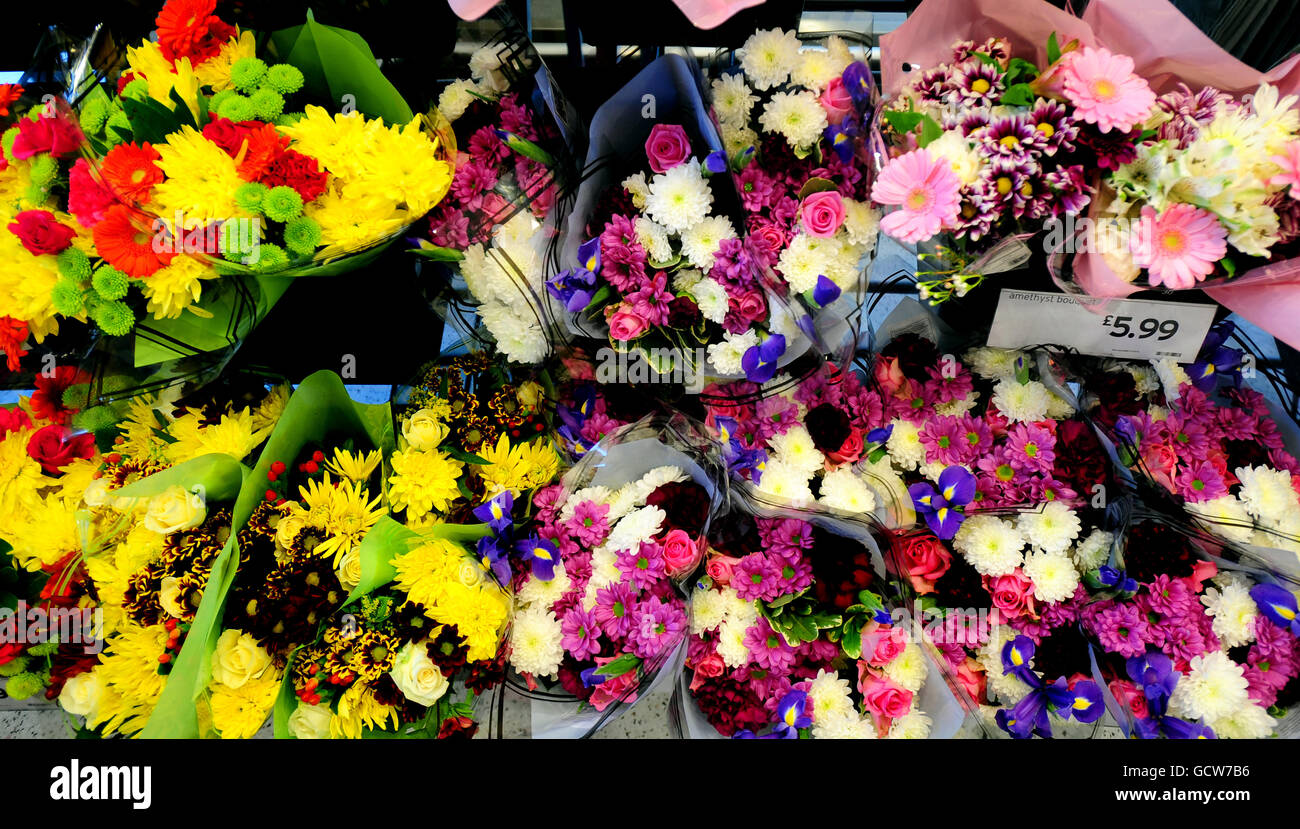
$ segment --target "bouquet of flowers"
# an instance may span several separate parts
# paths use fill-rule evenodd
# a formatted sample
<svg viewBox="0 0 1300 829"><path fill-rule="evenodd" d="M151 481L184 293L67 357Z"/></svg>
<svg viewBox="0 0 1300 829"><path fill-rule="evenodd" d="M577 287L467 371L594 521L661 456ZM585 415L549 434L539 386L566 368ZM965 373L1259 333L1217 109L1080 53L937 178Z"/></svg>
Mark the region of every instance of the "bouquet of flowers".
<svg viewBox="0 0 1300 829"><path fill-rule="evenodd" d="M882 230L903 242L920 243L945 235L925 257L936 261L936 267L918 273L921 296L936 304L976 288L989 272L999 240L1032 236L1050 219L1082 213L1093 196L1088 172L1100 168L1115 169L1133 158L1156 97L1145 80L1133 73L1133 60L1105 49L1058 43L1054 32L1047 45L1044 65L1014 53L1009 41L1001 37L954 43L949 61L920 69L881 110L881 126L894 156L883 166L873 186L872 197L877 203L894 208L881 222Z"/></svg>
<svg viewBox="0 0 1300 829"><path fill-rule="evenodd" d="M449 196L429 215L429 240L419 239L413 252L437 262L431 266L463 279L472 304L498 349L511 361L536 364L549 352L558 310L545 288L545 277L558 269L560 217L565 200L576 185L575 161L567 143L576 137L575 121L532 45L517 24L508 26L470 57L471 78L454 81L441 92L438 109L454 126L458 156Z"/></svg>
<svg viewBox="0 0 1300 829"><path fill-rule="evenodd" d="M875 89L869 66L854 57L844 39L832 35L822 44L803 44L792 31L756 31L741 48L738 68L726 70L711 82L712 104L745 214L745 227L756 252L821 321L824 309L843 295L846 301L834 304L840 317L856 308L865 290L862 278L875 247L880 215L869 203L870 171L866 137L870 132Z"/></svg>
<svg viewBox="0 0 1300 829"><path fill-rule="evenodd" d="M557 485L540 490L533 499L536 515L514 541L513 567L516 605L509 641L509 664L527 686L526 694L534 698L534 732L587 737L645 694L659 676L675 676L688 630L687 602L678 586L700 563L703 539L718 497L707 474L687 452L653 437L634 438L647 430L632 427L616 434L600 453L592 452Z"/></svg>
<svg viewBox="0 0 1300 829"><path fill-rule="evenodd" d="M642 354L662 374L683 368L694 373L745 377L760 382L771 378L779 365L806 350L809 339L797 322L807 316L781 299L761 259L744 238L739 202L729 180L718 176L729 168L715 125L705 117L697 81L683 58L667 55L649 66L598 111L592 123L588 165L598 171L584 180L569 221L564 270L548 279L548 288L570 313L570 326L578 333L608 341L615 350ZM655 100L654 119L639 117L644 93Z"/></svg>
<svg viewBox="0 0 1300 829"><path fill-rule="evenodd" d="M1152 513L1137 514L1107 582L1081 611L1081 622L1102 656L1099 667L1119 705L1121 724L1129 734L1147 739L1214 737L1260 738L1272 735L1300 690L1296 677L1300 670L1295 585L1262 573L1228 565L1215 555L1223 543L1204 533L1180 529Z"/></svg>

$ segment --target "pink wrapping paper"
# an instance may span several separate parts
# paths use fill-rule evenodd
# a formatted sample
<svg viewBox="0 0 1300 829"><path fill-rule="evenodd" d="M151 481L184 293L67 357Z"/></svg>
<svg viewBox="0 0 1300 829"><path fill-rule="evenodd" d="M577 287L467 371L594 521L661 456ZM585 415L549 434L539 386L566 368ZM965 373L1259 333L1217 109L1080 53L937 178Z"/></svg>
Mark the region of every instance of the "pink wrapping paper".
<svg viewBox="0 0 1300 829"><path fill-rule="evenodd" d="M741 10L761 4L765 0L672 0L695 26L701 29L711 29L719 25ZM500 0L448 0L450 6L457 16L465 20L476 20L497 4Z"/></svg>

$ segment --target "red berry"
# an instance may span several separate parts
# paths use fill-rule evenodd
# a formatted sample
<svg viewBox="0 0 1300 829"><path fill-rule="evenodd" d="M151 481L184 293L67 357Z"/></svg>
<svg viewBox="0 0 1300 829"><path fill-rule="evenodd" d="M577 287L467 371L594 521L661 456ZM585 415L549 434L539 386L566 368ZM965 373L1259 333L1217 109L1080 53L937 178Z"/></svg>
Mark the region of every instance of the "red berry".
<svg viewBox="0 0 1300 829"><path fill-rule="evenodd" d="M278 475L283 474L286 470L286 466L283 462L279 461L275 461L271 466L271 471Z"/></svg>
<svg viewBox="0 0 1300 829"><path fill-rule="evenodd" d="M104 460L110 464L116 464L120 463L121 459L121 455L116 452L112 452L105 456Z"/></svg>
<svg viewBox="0 0 1300 829"><path fill-rule="evenodd" d="M309 474L315 474L319 468L317 462L311 461L304 465L304 470Z"/></svg>
<svg viewBox="0 0 1300 829"><path fill-rule="evenodd" d="M278 478L275 472L267 472L267 478L269 482L273 483L277 482Z"/></svg>
<svg viewBox="0 0 1300 829"><path fill-rule="evenodd" d="M164 624L165 630L172 631L176 629L178 623L175 618L168 618Z"/></svg>
<svg viewBox="0 0 1300 829"><path fill-rule="evenodd" d="M274 490L268 489L265 495L265 499L272 502L276 500L280 496Z"/></svg>
<svg viewBox="0 0 1300 829"><path fill-rule="evenodd" d="M323 462L325 459L324 453L318 450L313 453L312 458L313 462L319 463Z"/></svg>
<svg viewBox="0 0 1300 829"><path fill-rule="evenodd" d="M158 662L162 664L168 664L172 659L172 655L169 653L164 653L159 655Z"/></svg>

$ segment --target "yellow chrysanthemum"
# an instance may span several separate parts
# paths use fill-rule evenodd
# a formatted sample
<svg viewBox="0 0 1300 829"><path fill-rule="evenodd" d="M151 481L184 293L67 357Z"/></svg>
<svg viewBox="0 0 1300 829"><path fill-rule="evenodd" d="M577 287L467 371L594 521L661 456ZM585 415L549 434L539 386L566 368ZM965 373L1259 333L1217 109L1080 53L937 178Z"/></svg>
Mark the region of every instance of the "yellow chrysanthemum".
<svg viewBox="0 0 1300 829"><path fill-rule="evenodd" d="M374 142L363 155L364 163L360 172L343 183L343 194L381 212L387 205L403 205L414 216L423 215L445 195L450 186L452 173L450 165L439 157L438 143L422 130L418 118L401 127L394 126L375 133Z"/></svg>
<svg viewBox="0 0 1300 829"><path fill-rule="evenodd" d="M480 453L489 464L477 467L490 496L508 489L518 494L547 484L558 473L559 459L551 445L540 442L524 442L511 447L506 436L502 435L495 446Z"/></svg>
<svg viewBox="0 0 1300 829"><path fill-rule="evenodd" d="M62 475L57 481L58 486L54 495L76 506L80 505L84 496L86 488L93 479L100 465L100 460L97 456L91 459L77 459L61 468Z"/></svg>
<svg viewBox="0 0 1300 829"><path fill-rule="evenodd" d="M452 458L437 450L419 451L409 450L394 452L391 459L393 473L389 479L390 486L389 495L394 509L405 509L410 516L419 517L431 511L445 512L460 495L457 481L465 464Z"/></svg>
<svg viewBox="0 0 1300 829"><path fill-rule="evenodd" d="M50 293L59 278L55 256L36 256L27 251L14 233L0 233L0 314L28 321L38 342L45 334L58 331Z"/></svg>
<svg viewBox="0 0 1300 829"><path fill-rule="evenodd" d="M104 725L104 734L118 732L130 735L143 729L166 684L166 676L157 673L158 656L164 652L169 633L161 623L145 627L126 622L114 637L107 642L98 667L106 689L113 691L111 703L107 696L101 704L95 721L88 724L92 727Z"/></svg>
<svg viewBox="0 0 1300 829"><path fill-rule="evenodd" d="M220 147L188 125L168 136L166 142L155 146L160 157L157 163L167 178L154 188L152 206L160 217L172 227L176 213L180 213L187 228L203 223L221 221L245 215L236 207L234 192L243 182L238 176L235 161Z"/></svg>
<svg viewBox="0 0 1300 829"><path fill-rule="evenodd" d="M27 446L33 430L22 430L10 433L4 440L0 440L0 526L9 527L16 526L39 501L37 490L46 483L39 464L27 454Z"/></svg>
<svg viewBox="0 0 1300 829"><path fill-rule="evenodd" d="M496 583L489 580L474 586L467 586L458 581L449 584L445 587L439 602L430 609L429 616L441 624L455 625L468 650L467 658L472 661L490 660L495 657L501 644L510 606L508 597Z"/></svg>
<svg viewBox="0 0 1300 829"><path fill-rule="evenodd" d="M306 207L305 213L320 225L323 248L318 255L329 257L357 251L399 232L415 218L405 210L394 209L381 213L376 213L357 201L343 197L332 187Z"/></svg>
<svg viewBox="0 0 1300 829"><path fill-rule="evenodd" d="M37 500L30 510L25 521L8 526L5 532L6 538L13 546L13 556L24 569L34 571L56 563L81 547L77 526L77 504L68 502L58 497L51 496Z"/></svg>
<svg viewBox="0 0 1300 829"><path fill-rule="evenodd" d="M397 572L395 582L410 600L425 607L426 611L438 605L446 594L448 586L454 583L459 584L462 564L467 563L473 565L464 549L455 543L444 539L430 539L425 543L394 559L390 563Z"/></svg>
<svg viewBox="0 0 1300 829"><path fill-rule="evenodd" d="M401 726L397 709L380 703L375 699L373 690L368 686L361 683L356 683L343 693L339 700L336 714L330 721L330 736L334 739L342 738L357 739L361 737L363 729L384 730L390 721L394 730Z"/></svg>
<svg viewBox="0 0 1300 829"><path fill-rule="evenodd" d="M174 258L171 264L161 268L148 278L139 282L148 303L147 310L156 319L173 319L179 317L185 309L199 300L202 288L202 280L212 279L219 276L213 268L194 257L182 255Z"/></svg>
<svg viewBox="0 0 1300 829"><path fill-rule="evenodd" d="M324 485L312 493L318 500L318 505L313 511L323 506L325 514L324 529L328 537L314 549L314 553L320 557L333 556L333 565L337 567L341 558L358 546L366 533L386 512L381 505L382 497L378 496L371 500L363 483L340 482L337 486L331 485L328 473L324 478Z"/></svg>
<svg viewBox="0 0 1300 829"><path fill-rule="evenodd" d="M367 453L359 452L353 452L336 447L333 457L326 464L327 471L341 478L360 483L367 482L382 458L380 453L373 450Z"/></svg>
<svg viewBox="0 0 1300 829"><path fill-rule="evenodd" d="M259 431L272 427L277 423L287 404L291 388L290 384L283 383L272 388L257 406L252 411L254 430Z"/></svg>
<svg viewBox="0 0 1300 829"><path fill-rule="evenodd" d="M119 435L124 441L116 446L117 450L133 458L141 460L163 458L169 444L157 435L155 430L159 428L158 413L163 404L156 396L146 395L130 400L127 416L118 426Z"/></svg>
<svg viewBox="0 0 1300 829"><path fill-rule="evenodd" d="M292 140L292 149L316 159L334 176L347 180L361 172L363 159L373 146L378 132L384 129L381 121L366 118L357 112L347 114L337 113L332 115L321 106L307 105L302 117L292 124L278 127L279 132Z"/></svg>
<svg viewBox="0 0 1300 829"><path fill-rule="evenodd" d="M250 679L236 690L218 682L213 688L210 701L213 726L218 730L223 739L247 739L255 735L267 720L279 691L281 677L278 672L268 670L261 677Z"/></svg>
<svg viewBox="0 0 1300 829"><path fill-rule="evenodd" d="M167 431L176 441L167 446L165 452L168 459L177 464L208 454L226 454L237 459L244 458L265 439L267 430L254 431L251 412L247 408L237 412L223 415L218 423L206 426L201 425L199 412L192 410L175 421Z"/></svg>
<svg viewBox="0 0 1300 829"><path fill-rule="evenodd" d="M6 169L0 172L0 203L9 207L5 212L10 214L20 212L25 206L23 202L31 186L30 169L30 159L19 159L9 164Z"/></svg>
<svg viewBox="0 0 1300 829"><path fill-rule="evenodd" d="M199 117L197 101L200 81L193 69L189 58L182 58L174 63L163 56L157 42L145 41L140 46L128 47L127 54L128 63L133 74L146 80L150 97L172 109L175 105L170 94L174 89L187 104L195 118Z"/></svg>
<svg viewBox="0 0 1300 829"><path fill-rule="evenodd" d="M200 83L214 92L218 92L232 87L230 74L233 64L241 58L256 56L256 41L252 31L243 31L223 45L218 55L203 62L196 68L195 73Z"/></svg>

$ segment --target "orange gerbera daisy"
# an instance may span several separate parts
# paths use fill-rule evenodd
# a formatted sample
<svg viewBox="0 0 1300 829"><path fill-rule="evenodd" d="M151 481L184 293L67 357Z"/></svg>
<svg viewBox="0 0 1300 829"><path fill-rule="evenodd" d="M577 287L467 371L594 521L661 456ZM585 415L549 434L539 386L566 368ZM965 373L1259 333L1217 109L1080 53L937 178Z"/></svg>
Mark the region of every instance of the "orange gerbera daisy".
<svg viewBox="0 0 1300 829"><path fill-rule="evenodd" d="M4 117L10 114L10 105L17 101L21 96L23 92L23 86L15 84L0 84L0 117Z"/></svg>
<svg viewBox="0 0 1300 829"><path fill-rule="evenodd" d="M223 45L235 35L235 28L214 15L217 0L167 0L156 19L158 42L164 57L173 61L188 57L195 67L219 53Z"/></svg>
<svg viewBox="0 0 1300 829"><path fill-rule="evenodd" d="M118 199L130 204L145 203L150 197L153 186L164 181L164 173L154 162L160 158L159 153L146 141L142 146L131 143L119 144L108 151L100 167L100 172L107 187Z"/></svg>
<svg viewBox="0 0 1300 829"><path fill-rule="evenodd" d="M261 177L269 166L288 146L290 142L288 137L281 134L274 125L265 123L246 132L243 144L234 157L239 177L246 181L254 181Z"/></svg>
<svg viewBox="0 0 1300 829"><path fill-rule="evenodd" d="M150 276L163 266L170 263L175 253L155 250L154 242L156 235L143 225L143 221L137 222L129 208L121 204L110 207L104 218L93 227L93 236L95 245L101 257L110 264L133 277L141 278Z"/></svg>

